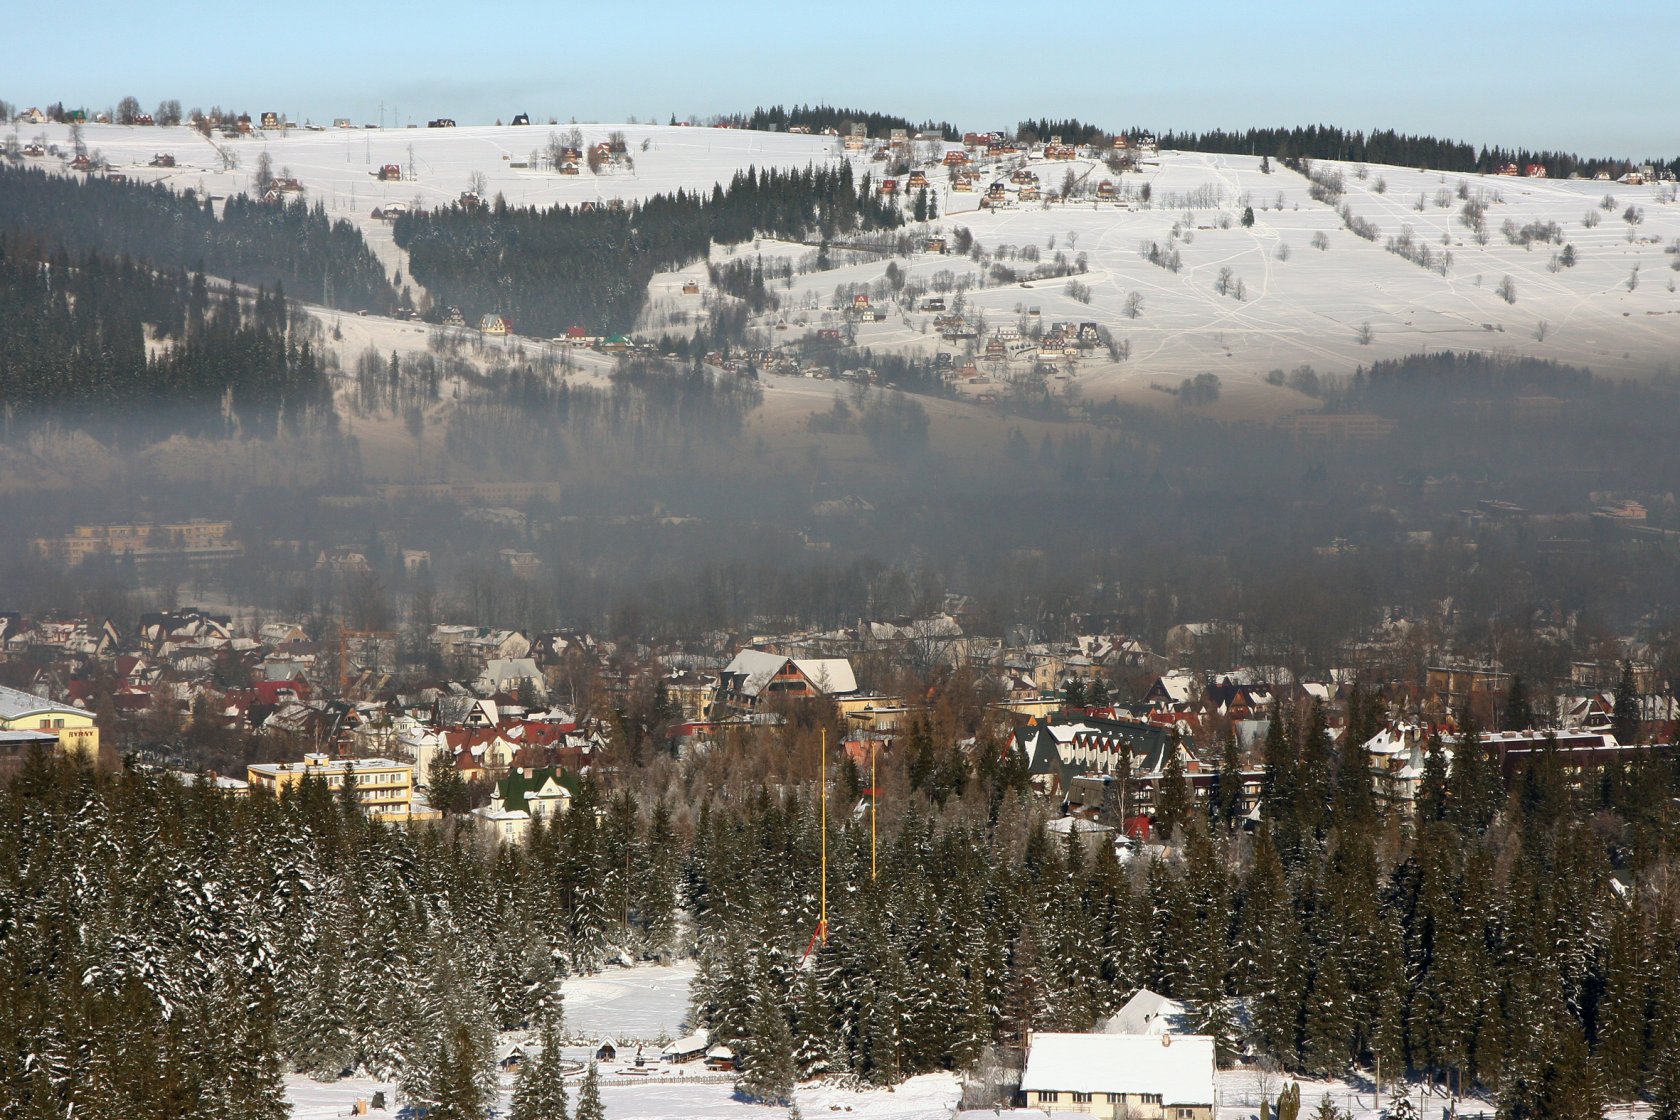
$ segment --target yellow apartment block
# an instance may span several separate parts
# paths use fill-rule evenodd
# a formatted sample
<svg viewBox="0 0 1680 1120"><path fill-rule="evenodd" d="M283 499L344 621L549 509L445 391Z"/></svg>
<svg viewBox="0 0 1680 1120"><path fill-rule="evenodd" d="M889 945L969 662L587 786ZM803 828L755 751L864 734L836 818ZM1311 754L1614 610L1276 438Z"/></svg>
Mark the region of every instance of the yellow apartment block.
<svg viewBox="0 0 1680 1120"><path fill-rule="evenodd" d="M416 809L413 800L414 773L411 765L381 758L333 759L324 754L310 753L300 762L249 764L247 780L252 789L260 788L276 795L299 784L309 775L324 780L328 789L336 793L342 789L348 775L354 782L357 798L366 813L374 820L385 823L406 823L416 820L438 819L441 814L426 805Z"/></svg>
<svg viewBox="0 0 1680 1120"><path fill-rule="evenodd" d="M61 752L81 754L91 760L97 757L99 745L99 732L93 716L89 711L51 701L44 697L0 686L0 731L45 731L57 736Z"/></svg>

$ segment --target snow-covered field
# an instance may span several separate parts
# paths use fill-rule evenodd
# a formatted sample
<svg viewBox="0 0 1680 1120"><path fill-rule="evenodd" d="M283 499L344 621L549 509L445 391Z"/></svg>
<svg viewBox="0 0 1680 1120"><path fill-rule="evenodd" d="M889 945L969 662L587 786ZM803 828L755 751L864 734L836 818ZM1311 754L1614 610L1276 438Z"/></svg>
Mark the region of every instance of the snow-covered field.
<svg viewBox="0 0 1680 1120"><path fill-rule="evenodd" d="M624 133L634 168L564 177L546 169L514 168L545 147L552 132L564 136L574 125L478 126L443 129L289 129L282 132L257 132L234 141L215 134L209 140L187 126L163 128L89 124L83 127L84 144L107 159L112 170L141 181L164 181L177 188L222 195L248 190L262 152L268 153L274 173L298 178L309 198L336 214L371 221L371 210L387 203L415 203L430 208L454 202L482 173L489 198L500 192L511 205L550 206L635 199L723 181L747 166L801 167L831 158L837 149L833 138L720 129L635 125L577 125L586 146L605 141L611 131ZM43 135L47 143L68 147L69 127L20 125L18 135L23 144ZM405 179L381 182L374 175L387 163L403 167ZM147 166L160 151L174 155L178 165L170 170ZM59 161L47 156L27 162L51 168ZM223 151L238 161L235 169L223 170Z"/></svg>
<svg viewBox="0 0 1680 1120"><path fill-rule="evenodd" d="M669 1039L682 1036L688 1011L689 987L696 968L693 961L681 961L665 966L642 966L630 969L617 969L567 980L562 987L567 1032L576 1037L652 1040L664 1036Z"/></svg>
<svg viewBox="0 0 1680 1120"><path fill-rule="evenodd" d="M928 169L942 216L920 232L968 227L985 250L1013 247L1000 263L1026 273L1034 266L1019 250L1035 250L1041 262L1084 254L1089 303L1073 297L1066 278L974 289L964 299L992 328L1025 322L1098 321L1131 348L1128 361L1081 361L1071 376L1086 397L1139 396L1150 385L1209 370L1222 376L1225 391L1216 410L1290 411L1312 402L1264 382L1266 371L1308 363L1322 373L1345 374L1376 359L1445 348L1534 355L1579 364L1614 377L1680 371L1680 256L1667 250L1680 238L1680 208L1669 185L1445 174L1393 167L1320 164L1341 171L1351 212L1379 230L1373 243L1348 230L1334 208L1310 199L1305 178L1276 164L1263 174L1259 157L1166 152L1152 165L1118 179L1130 201L977 208L981 193L953 193L942 168ZM516 166L570 125L528 127L291 131L211 142L188 130L87 125L84 141L126 175L219 195L248 189L260 153L303 183L308 197L359 223L392 268L403 264L385 223L370 218L373 207L396 201L432 206L453 200L481 174L489 192L529 206L634 198L677 189L706 189L750 165L799 166L842 158L833 138L654 125L579 125L586 144L623 130L635 169L573 176ZM888 262L882 259L776 282L787 338L841 319L834 309L836 289L881 284ZM859 327L859 344L928 354L941 346L928 313L894 311L884 322ZM711 297L702 267L654 279L653 306L697 310ZM978 274L982 265L953 255L921 254L897 264L916 282ZM1087 185L1114 176L1098 163L1031 161L1044 189L1058 189L1069 170ZM1386 241L1409 231L1413 241L1452 258L1443 276L1384 250ZM1511 245L1500 231L1508 220L1518 227L1555 223L1562 241ZM1460 216L1464 194L1486 205L1487 242L1480 245ZM1178 252L1183 267L1175 274L1142 258L1139 247L1150 241ZM806 256L810 247L764 244L731 250L735 255ZM24 127L18 137L66 146L66 127ZM387 162L415 169L414 180L378 182L371 173ZM143 166L159 151L173 152L180 165L171 171ZM979 186L1006 175L1013 163L985 166ZM1574 267L1551 267L1564 242L1574 248ZM1243 298L1215 291L1226 269ZM701 280L702 296L681 296L683 279ZM238 169L222 170L221 148L237 156ZM1125 313L1132 292L1142 301L1136 318ZM859 173L883 166L854 155ZM1246 205L1255 211L1251 229L1239 222ZM1634 227L1622 221L1629 206L1642 218ZM56 169L61 161L48 157L27 162ZM1514 302L1497 293L1508 277ZM425 336L408 325L411 346Z"/></svg>

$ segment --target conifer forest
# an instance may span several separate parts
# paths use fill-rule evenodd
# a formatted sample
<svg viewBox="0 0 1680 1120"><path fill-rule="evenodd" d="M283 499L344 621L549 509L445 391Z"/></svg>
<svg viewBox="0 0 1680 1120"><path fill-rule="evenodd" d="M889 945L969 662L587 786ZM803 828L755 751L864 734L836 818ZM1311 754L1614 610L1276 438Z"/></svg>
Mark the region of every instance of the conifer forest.
<svg viewBox="0 0 1680 1120"><path fill-rule="evenodd" d="M487 844L454 821L408 832L368 822L356 805L310 778L286 796L233 799L136 770L108 775L38 755L0 796L0 911L1 1075L13 1115L279 1116L282 1070L330 1077L358 1068L399 1080L410 1101L440 1103L485 1090L496 1029L559 1029L562 980L614 960L698 956L691 1019L739 1050L752 1090L774 1100L798 1078L836 1075L886 1087L918 1072L969 1067L986 1047L1017 1045L1028 1030L1087 1030L1141 985L1185 1002L1222 1049L1305 1075L1338 1075L1373 1062L1487 1089L1505 1116L1596 1116L1606 1100L1646 1097L1664 1117L1680 1109L1680 920L1669 871L1676 853L1680 775L1666 757L1606 770L1598 784L1573 792L1555 757L1540 755L1510 789L1472 751L1449 774L1439 742L1431 743L1414 818L1376 796L1356 751L1335 750L1316 706L1271 724L1265 822L1245 832L1237 793L1216 791L1197 809L1185 788L1162 792L1159 813L1173 858L1116 859L1116 846L1050 838L1018 757L922 724L880 783L894 795L880 817L874 861L867 813L853 814L864 779L843 756L832 759L826 826L808 728L767 749L738 746L727 762L787 780L717 782L725 762L652 764L585 780L577 806L521 849ZM815 943L822 828L829 843L829 938ZM1354 694L1348 743L1379 710Z"/></svg>

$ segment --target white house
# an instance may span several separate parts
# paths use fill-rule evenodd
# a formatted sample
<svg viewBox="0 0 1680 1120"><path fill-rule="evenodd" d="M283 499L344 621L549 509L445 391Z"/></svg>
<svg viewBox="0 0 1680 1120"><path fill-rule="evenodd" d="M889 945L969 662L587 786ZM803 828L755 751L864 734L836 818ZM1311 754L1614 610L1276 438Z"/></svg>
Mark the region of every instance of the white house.
<svg viewBox="0 0 1680 1120"><path fill-rule="evenodd" d="M1031 1035L1020 1089L1026 1105L1050 1113L1083 1113L1105 1120L1212 1120L1215 1112L1215 1053L1213 1037L1200 1035L1159 1035L1042 1033Z"/></svg>

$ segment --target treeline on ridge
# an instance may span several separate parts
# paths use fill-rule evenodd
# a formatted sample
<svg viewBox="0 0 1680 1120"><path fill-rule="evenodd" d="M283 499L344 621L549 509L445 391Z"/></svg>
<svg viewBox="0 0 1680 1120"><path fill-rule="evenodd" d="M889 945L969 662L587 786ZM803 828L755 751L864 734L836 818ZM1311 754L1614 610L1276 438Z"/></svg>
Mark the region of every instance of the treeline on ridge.
<svg viewBox="0 0 1680 1120"><path fill-rule="evenodd" d="M900 226L902 215L874 195L867 175L855 183L849 166L780 170L749 167L707 194L680 190L619 208L513 208L500 201L488 208L454 206L427 214L399 216L394 231L397 244L410 253L410 272L433 295L432 319L446 306L460 307L470 321L491 312L511 317L523 334L558 334L575 325L595 335L631 330L642 309L652 275L706 257L711 243L737 244L761 235L798 240Z"/></svg>
<svg viewBox="0 0 1680 1120"><path fill-rule="evenodd" d="M1616 176L1633 166L1628 159L1583 157L1569 152L1495 146L1477 148L1474 144L1382 129L1367 133L1324 124L1303 127L1163 133L1158 137L1161 149L1258 155L1281 159L1318 159L1386 164L1463 173L1496 173L1511 163L1524 168L1531 164L1544 165L1549 177L1567 177L1576 173L1588 178L1603 170ZM1662 165L1680 171L1680 157Z"/></svg>
<svg viewBox="0 0 1680 1120"><path fill-rule="evenodd" d="M218 216L213 200L190 190L178 193L161 184L124 183L96 177L81 179L0 164L0 233L24 233L75 252L96 251L110 256L127 255L159 268L186 268L248 283L282 287L293 297L341 308L389 311L397 306L397 296L383 267L352 223L328 218L323 208L300 199L285 203L265 203L241 194L227 197Z"/></svg>
<svg viewBox="0 0 1680 1120"><path fill-rule="evenodd" d="M863 124L872 137L885 137L893 129L903 129L914 135L920 132L938 132L947 140L960 140L961 134L950 122L926 120L917 124L902 116L822 105L812 106L800 105L788 109L779 105L768 108L755 108L751 114L726 117L725 121L749 129L764 131L786 131L791 127L806 127L816 134L831 128L843 135L848 134L854 124Z"/></svg>

